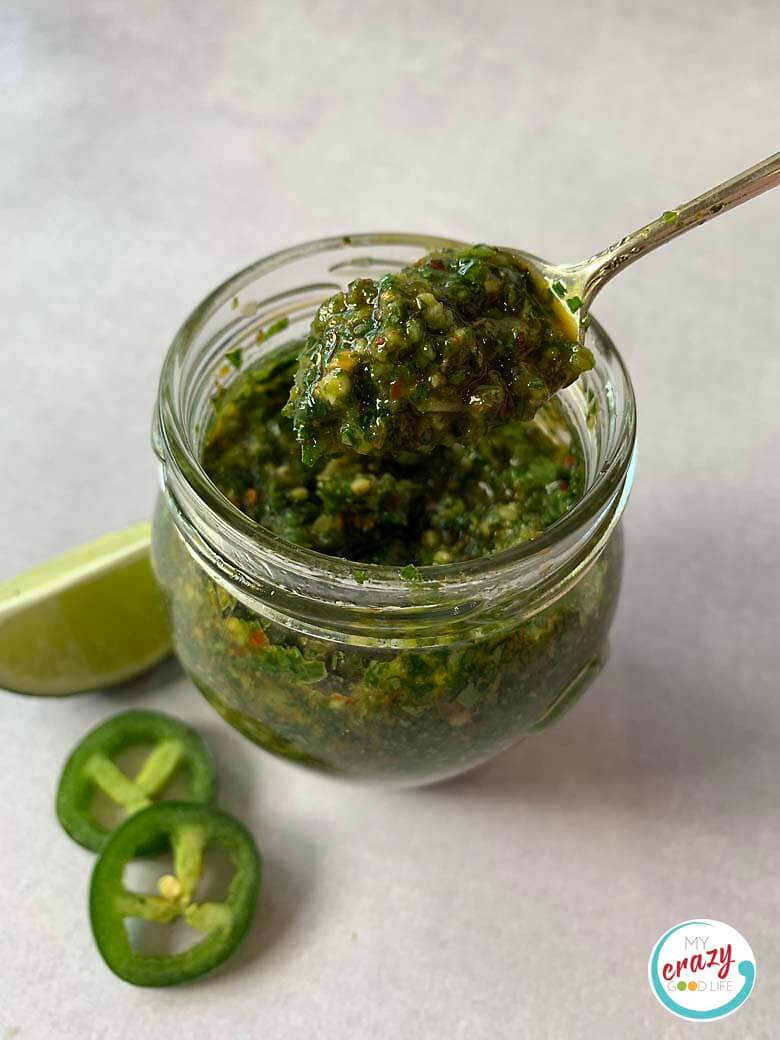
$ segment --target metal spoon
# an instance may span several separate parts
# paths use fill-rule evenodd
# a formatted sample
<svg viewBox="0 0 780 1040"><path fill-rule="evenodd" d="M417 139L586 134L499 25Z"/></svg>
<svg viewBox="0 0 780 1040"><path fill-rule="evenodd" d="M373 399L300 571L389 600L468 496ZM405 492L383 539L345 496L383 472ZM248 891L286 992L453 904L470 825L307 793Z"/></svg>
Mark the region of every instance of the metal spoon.
<svg viewBox="0 0 780 1040"><path fill-rule="evenodd" d="M664 213L656 219L586 260L574 264L554 265L535 260L534 273L541 275L556 295L567 303L578 325L578 334L581 341L587 328L587 315L594 298L607 282L624 268L653 250L695 227L780 184L780 151L690 201Z"/></svg>

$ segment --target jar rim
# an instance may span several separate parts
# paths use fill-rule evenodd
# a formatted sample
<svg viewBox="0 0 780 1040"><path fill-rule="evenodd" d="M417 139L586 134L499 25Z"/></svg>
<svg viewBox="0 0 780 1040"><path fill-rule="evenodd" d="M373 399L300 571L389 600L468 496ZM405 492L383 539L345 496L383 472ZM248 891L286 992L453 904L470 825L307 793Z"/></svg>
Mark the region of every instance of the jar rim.
<svg viewBox="0 0 780 1040"><path fill-rule="evenodd" d="M346 588L354 605L364 587L371 590L371 605L398 604L409 591L410 581L402 577L398 566L353 561L296 545L250 518L224 496L205 471L172 391L176 371L210 316L255 280L287 264L319 252L381 245L414 246L425 252L438 248L463 248L467 243L431 235L396 232L379 232L330 236L285 248L249 264L222 282L195 307L176 333L166 355L161 373L152 442L163 465L173 465L179 486L195 497L200 518L205 517L222 536L238 540L242 559L266 570L269 561L295 572L298 579L307 574L337 585L333 603L342 602ZM436 588L438 595L461 592L475 584L489 588L491 581L514 570L537 566L558 544L591 527L624 484L619 511L627 498L636 439L636 412L634 392L626 366L611 338L594 318L590 319L596 350L605 357L622 382L623 409L608 457L604 460L593 481L570 510L533 540L469 561L415 567L415 586ZM512 248L511 252L531 262L538 262L538 256ZM362 574L359 584L355 578L356 570Z"/></svg>

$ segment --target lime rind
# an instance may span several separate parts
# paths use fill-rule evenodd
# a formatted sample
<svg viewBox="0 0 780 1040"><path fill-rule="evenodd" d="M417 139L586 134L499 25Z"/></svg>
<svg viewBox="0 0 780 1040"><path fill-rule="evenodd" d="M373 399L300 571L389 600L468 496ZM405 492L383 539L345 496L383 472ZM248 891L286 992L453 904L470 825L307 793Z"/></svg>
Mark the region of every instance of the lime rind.
<svg viewBox="0 0 780 1040"><path fill-rule="evenodd" d="M149 522L142 522L129 528L104 535L91 542L68 551L19 575L0 583L0 622L5 615L24 607L31 606L38 600L55 595L63 589L79 583L119 562L128 562L149 552L151 530Z"/></svg>

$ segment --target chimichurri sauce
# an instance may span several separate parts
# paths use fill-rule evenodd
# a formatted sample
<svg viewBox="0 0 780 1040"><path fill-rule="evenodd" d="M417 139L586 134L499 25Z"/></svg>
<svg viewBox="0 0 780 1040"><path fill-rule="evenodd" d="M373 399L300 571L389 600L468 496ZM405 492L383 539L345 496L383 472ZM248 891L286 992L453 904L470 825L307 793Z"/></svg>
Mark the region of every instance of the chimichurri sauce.
<svg viewBox="0 0 780 1040"><path fill-rule="evenodd" d="M271 368L248 369L215 401L215 413L203 456L204 468L221 491L250 517L291 542L351 560L404 566L458 562L490 554L531 539L562 516L582 493L583 469L578 445L556 405L545 405L534 423L514 419L467 444L440 445L429 453L400 460L364 456L344 448L332 458L319 457L312 466L303 463L290 419L281 414L293 379L294 359Z"/></svg>
<svg viewBox="0 0 780 1040"><path fill-rule="evenodd" d="M515 419L531 419L543 403L593 365L591 353L578 343L573 322L567 321L551 291L541 289L520 259L506 251L482 244L459 251L443 250L426 255L414 265L375 280L358 279L322 304L312 324L285 412L292 420L304 462L311 464L323 455L350 449L361 455L396 458L430 452L440 445L478 441L490 427Z"/></svg>

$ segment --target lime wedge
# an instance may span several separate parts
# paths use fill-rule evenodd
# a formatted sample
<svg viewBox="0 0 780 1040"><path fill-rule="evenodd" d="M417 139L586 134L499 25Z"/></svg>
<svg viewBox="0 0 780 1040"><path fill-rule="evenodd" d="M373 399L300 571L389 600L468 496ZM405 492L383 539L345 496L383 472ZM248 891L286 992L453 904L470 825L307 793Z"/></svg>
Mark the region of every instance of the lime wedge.
<svg viewBox="0 0 780 1040"><path fill-rule="evenodd" d="M0 585L0 687L16 692L45 696L66 695L104 687L132 678L156 663L170 651L170 641L164 605L152 573L149 552L150 524L142 523L125 530L108 534Z"/></svg>

